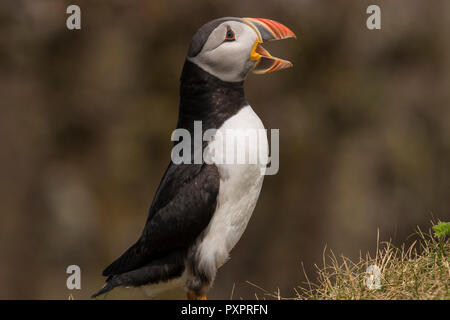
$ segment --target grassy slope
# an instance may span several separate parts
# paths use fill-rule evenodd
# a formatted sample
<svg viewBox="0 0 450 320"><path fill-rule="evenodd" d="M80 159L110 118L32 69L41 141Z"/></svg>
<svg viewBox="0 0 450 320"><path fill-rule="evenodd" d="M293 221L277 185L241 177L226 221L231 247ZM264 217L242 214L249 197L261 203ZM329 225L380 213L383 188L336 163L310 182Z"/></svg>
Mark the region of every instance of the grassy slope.
<svg viewBox="0 0 450 320"><path fill-rule="evenodd" d="M318 283L308 282L296 288L296 296L290 299L445 299L450 300L450 267L449 263L450 243L450 223L441 223L433 226L434 235L431 230L427 234L419 230L415 235L416 239L411 246L398 248L389 243L384 243L377 250L375 258L368 255L362 256L355 262L345 257L336 257L331 250L327 258L325 249L323 267L316 266L318 275ZM367 272L368 267L375 264L380 270L380 285L378 289L369 289L366 284L370 276ZM278 293L273 294L264 291L264 297L282 299ZM377 284L373 281L368 281L372 284Z"/></svg>

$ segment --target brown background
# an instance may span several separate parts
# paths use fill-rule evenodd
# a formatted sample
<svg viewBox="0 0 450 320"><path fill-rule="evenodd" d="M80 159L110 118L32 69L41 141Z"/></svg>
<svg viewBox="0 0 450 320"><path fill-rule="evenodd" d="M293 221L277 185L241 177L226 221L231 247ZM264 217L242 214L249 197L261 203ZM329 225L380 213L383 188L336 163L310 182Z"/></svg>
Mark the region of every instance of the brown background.
<svg viewBox="0 0 450 320"><path fill-rule="evenodd" d="M190 39L198 27L210 20L223 16L271 18L289 26L299 38L265 45L273 54L291 60L295 68L263 76L250 75L246 83L247 99L268 128L280 128L280 172L266 178L260 199L246 232L232 254L232 258L220 271L209 298L228 298L235 283L234 298L253 298L256 290L244 282L251 281L271 291L280 289L283 296L292 296L294 287L304 280L301 269L302 260L310 277L314 279L313 264L321 262L324 246L354 258L361 252L374 249L378 227L382 239L402 243L418 224L426 230L432 218L450 220L450 1L329 1L323 0L259 1L120 1L2 0L0 7L0 298L41 299L67 299L65 268L75 263L82 268L82 290L73 292L76 299L87 298L102 285L101 270L137 239L156 188L169 160L171 144L169 137L176 124L179 76ZM82 31L68 31L65 25L66 6L77 3L82 9ZM369 4L381 5L382 30L370 32L366 27L366 9ZM138 291L119 290L106 298L142 298Z"/></svg>

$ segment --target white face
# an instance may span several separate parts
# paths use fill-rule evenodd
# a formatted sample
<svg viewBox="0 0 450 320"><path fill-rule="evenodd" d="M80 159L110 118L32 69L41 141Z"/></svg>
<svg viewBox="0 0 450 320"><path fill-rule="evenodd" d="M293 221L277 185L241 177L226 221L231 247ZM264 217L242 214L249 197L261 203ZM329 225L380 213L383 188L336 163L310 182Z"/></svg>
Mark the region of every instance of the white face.
<svg viewBox="0 0 450 320"><path fill-rule="evenodd" d="M213 30L209 36L202 49L195 57L188 57L189 60L197 65L204 70L224 81L231 82L243 81L247 75L249 71L255 67L256 61L250 59L250 54L255 43L258 39L256 32L249 26L243 22L233 21L226 21ZM229 30L233 31L235 40L227 41L227 33Z"/></svg>

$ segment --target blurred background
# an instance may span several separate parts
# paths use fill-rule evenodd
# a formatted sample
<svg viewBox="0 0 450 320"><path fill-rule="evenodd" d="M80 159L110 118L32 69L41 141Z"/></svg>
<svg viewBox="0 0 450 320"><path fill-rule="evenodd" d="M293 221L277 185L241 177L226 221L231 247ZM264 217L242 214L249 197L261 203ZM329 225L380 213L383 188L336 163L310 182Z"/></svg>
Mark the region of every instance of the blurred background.
<svg viewBox="0 0 450 320"><path fill-rule="evenodd" d="M293 288L305 280L301 266L302 261L310 279L314 279L314 263L321 264L324 245L336 252L356 259L361 252L374 252L378 227L381 239L400 244L419 226L426 231L432 219L450 220L450 2L445 0L351 1L304 0L250 1L221 0L211 1L123 1L2 0L0 8L0 299L66 299L71 292L77 300L87 298L103 284L101 271L135 241L142 230L151 201L170 158L170 135L177 122L179 77L191 37L202 24L222 16L273 18L291 28L299 38L264 45L272 54L293 61L294 68L262 76L250 75L246 82L247 99L268 128L280 128L280 172L266 177L259 201L246 232L232 253L232 258L219 272L209 298L229 299L234 286L233 298L254 298L255 288L245 283L250 281L272 292L279 288L283 296L294 296ZM72 264L80 265L82 272L81 290L69 291L66 287L66 267ZM66 27L66 9L71 3L81 6L81 31L69 31ZM366 9L371 3L381 6L381 30L368 31ZM145 297L138 291L122 289L112 292L107 298L137 299ZM184 298L181 292L173 292L165 297Z"/></svg>

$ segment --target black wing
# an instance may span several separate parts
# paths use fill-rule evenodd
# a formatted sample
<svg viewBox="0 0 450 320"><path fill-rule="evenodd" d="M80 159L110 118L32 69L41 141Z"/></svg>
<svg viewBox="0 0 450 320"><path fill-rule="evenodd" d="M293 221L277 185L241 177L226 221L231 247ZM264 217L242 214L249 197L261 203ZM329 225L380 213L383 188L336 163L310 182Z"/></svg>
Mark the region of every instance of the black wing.
<svg viewBox="0 0 450 320"><path fill-rule="evenodd" d="M173 251L190 247L203 230L207 227L216 208L217 196L220 184L219 174L216 166L204 164L200 165L190 165L184 164L176 165L171 162L165 173L151 206L145 227L139 240L102 272L105 277L130 271L146 265L150 261L168 254Z"/></svg>

